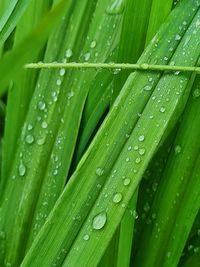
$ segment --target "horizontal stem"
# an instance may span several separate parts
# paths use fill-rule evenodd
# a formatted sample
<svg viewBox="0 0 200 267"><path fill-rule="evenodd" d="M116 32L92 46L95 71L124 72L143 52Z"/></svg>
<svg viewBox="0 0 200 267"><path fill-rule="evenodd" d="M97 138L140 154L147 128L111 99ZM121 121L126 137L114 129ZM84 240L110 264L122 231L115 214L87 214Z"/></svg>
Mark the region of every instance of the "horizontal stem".
<svg viewBox="0 0 200 267"><path fill-rule="evenodd" d="M53 69L67 68L65 69L71 68L76 69L85 68L90 69L92 68L105 69L126 70L124 69L131 70L143 70L162 71L172 71L189 72L193 72L200 73L200 67L190 66L186 66L166 65L154 65L145 63L141 64L120 63L86 63L88 62L80 63L73 62L67 63L60 63L56 62L48 63L39 62L37 63L30 63L25 65L24 67L28 69L46 69L44 68Z"/></svg>

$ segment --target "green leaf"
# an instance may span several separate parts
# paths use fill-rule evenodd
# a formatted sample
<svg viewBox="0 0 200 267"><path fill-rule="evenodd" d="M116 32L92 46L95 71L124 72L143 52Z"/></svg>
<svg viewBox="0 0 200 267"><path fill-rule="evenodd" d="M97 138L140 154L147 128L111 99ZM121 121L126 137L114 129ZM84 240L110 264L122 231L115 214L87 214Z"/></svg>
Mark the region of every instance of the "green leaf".
<svg viewBox="0 0 200 267"><path fill-rule="evenodd" d="M174 146L173 147L162 178L157 190L151 210L149 219L154 213L156 217L154 221L143 229L143 233L140 240L146 240L146 242L141 242L138 245L138 252L135 259L135 265L140 264L140 266L146 266L147 262L149 266L177 266L179 259L197 213L200 207L199 202L200 189L199 180L199 153L200 149L199 134L200 134L199 119L200 112L199 105L200 98L194 98L191 96L184 113L181 124L177 133ZM198 89L200 80L198 78L194 84L193 93Z"/></svg>
<svg viewBox="0 0 200 267"><path fill-rule="evenodd" d="M21 66L33 57L41 48L44 44L53 27L55 27L65 13L69 14L71 10L71 1L67 1L67 2L63 0L54 7L44 18L35 29L34 31L30 33L26 39L9 54L2 59L0 63L0 72L3 76L2 77L2 86L8 83L10 79L12 79L18 75L21 70ZM4 242L1 242L1 248L0 253L1 262L4 262L3 260L5 252L8 253L8 257L5 261L5 265L8 264L10 260L15 263L20 261L23 255L25 249L26 243L23 236L18 232L13 235L8 231L6 231L7 237L11 234L12 238L8 238L9 242L6 243L6 245L9 249L10 244L13 240L11 239L13 238L19 241L23 240L23 245L19 243L11 250L6 250ZM22 191L17 191L17 187L13 183L16 177L13 173L7 181L5 189L1 194L1 205L3 200L5 200L5 206L7 201L3 198L8 189L12 197L12 188L15 192L15 200L20 198L22 194ZM20 186L23 186L23 177L27 170L20 159L20 164L14 166L15 168L15 172L18 176L22 178L19 182ZM27 145L32 141L31 133L26 141ZM11 229L11 233L14 229L10 227L10 223L6 224L6 229ZM16 208L14 207L12 215L15 217ZM20 204L19 202L13 200L13 205ZM15 154L21 158L22 151L20 151L19 154ZM0 223L2 227L2 217L1 218ZM10 65L13 65L13 68L10 68ZM31 157L32 159L32 154L29 154ZM30 130L30 124L28 129ZM4 217L3 215L3 219L7 219ZM68 15L65 16L68 18ZM63 40L59 40L60 42ZM51 53L55 53L54 51ZM13 164L15 163L13 160ZM14 185L14 189L12 186ZM21 212L20 217L21 219Z"/></svg>
<svg viewBox="0 0 200 267"><path fill-rule="evenodd" d="M50 33L60 20L65 11L70 5L71 1L66 1L62 0L54 9L49 12L31 33L11 52L6 54L0 61L0 72L1 78L0 97L6 90L6 86L13 80L18 76L21 71L23 66L27 63L31 61L44 45ZM12 68L9 67L12 66Z"/></svg>
<svg viewBox="0 0 200 267"><path fill-rule="evenodd" d="M119 62L135 62L141 54L141 49L149 43L148 37L154 35L157 29L154 29L163 22L170 11L171 7L171 0L163 2L162 0L153 0L150 6L150 0L147 5L143 3L135 1L129 1L127 5L132 6L133 10L129 6L124 22L124 33L121 37L122 42L121 46L121 50L119 54ZM124 216L122 222L122 228L120 231L119 249L118 258L119 261L118 266L129 266L129 262L131 253L132 240L133 238L134 218L130 218L130 213L131 212L127 211ZM137 195L137 191L130 202L134 205L130 208L136 212ZM129 72L125 72L117 79L117 83L118 82L126 78ZM130 32L134 24L135 32L130 41ZM159 13L155 12L155 8L159 6ZM132 21L132 13L137 14ZM142 11L139 13L136 11L138 10ZM130 20L133 24L133 25L130 24ZM138 45L142 46L139 49ZM129 228L127 225L129 221ZM131 52L135 50L135 53ZM128 44L128 50L127 47L127 42ZM137 218L137 215L134 217ZM119 86L119 82L117 86ZM137 23L134 22L137 21Z"/></svg>
<svg viewBox="0 0 200 267"><path fill-rule="evenodd" d="M4 14L1 16L0 21L0 47L1 47L9 36L16 26L18 22L28 6L31 2L31 0L13 0L8 3L7 3Z"/></svg>
<svg viewBox="0 0 200 267"><path fill-rule="evenodd" d="M62 69L57 71L42 71L40 75L34 95L32 99L23 129L18 149L4 195L8 196L2 205L2 220L1 227L6 233L5 248L5 262L19 262L23 255L28 237L28 247L29 247L46 219L54 204L63 189L71 161L76 140L81 116L83 108L89 87L96 75L95 71L89 72L69 71L65 76L65 70ZM108 0L101 1L97 3L86 0L73 5L72 14L70 18L68 27L66 27L67 19L56 33L56 39L54 35L48 44L45 59L46 61L59 60L67 60L80 57L98 61L105 61L116 46L118 27L121 21L122 13L118 14L110 14L110 4ZM14 219L3 216L9 208ZM114 31L109 27L105 30L106 25L111 25L116 24L116 30ZM91 44L94 40L97 42L95 50ZM30 229L30 237L27 233L27 228ZM16 225L18 232L13 233ZM102 51L102 47L104 47L104 53L98 53ZM68 135L70 139L68 143L66 139ZM108 8L106 13L104 7ZM80 10L82 14L80 17Z"/></svg>
<svg viewBox="0 0 200 267"><path fill-rule="evenodd" d="M3 187L4 188L11 169L12 163L21 129L27 112L28 106L32 96L37 76L37 72L24 70L12 85L8 93L7 105L6 110L6 123L4 133L3 157L2 168L2 176L1 187L3 191ZM15 38L14 47L17 47L21 42L32 30L44 14L49 8L49 1L45 1L37 0L38 1L33 1L18 24L16 30ZM39 54L36 54L35 59L39 59ZM35 6L37 6L37 16L36 14Z"/></svg>

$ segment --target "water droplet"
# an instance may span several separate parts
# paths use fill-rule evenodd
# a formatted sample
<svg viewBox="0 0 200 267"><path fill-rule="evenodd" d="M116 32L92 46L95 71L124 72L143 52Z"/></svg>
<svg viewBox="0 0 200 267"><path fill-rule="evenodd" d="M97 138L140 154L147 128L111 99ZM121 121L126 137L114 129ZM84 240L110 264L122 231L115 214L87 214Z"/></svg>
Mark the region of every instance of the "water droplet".
<svg viewBox="0 0 200 267"><path fill-rule="evenodd" d="M106 211L105 213L104 211L96 215L93 219L92 223L93 229L98 230L102 229L105 225L107 220L107 216Z"/></svg>
<svg viewBox="0 0 200 267"><path fill-rule="evenodd" d="M150 91L152 88L152 86L148 85L146 85L143 89L143 90L148 91Z"/></svg>
<svg viewBox="0 0 200 267"><path fill-rule="evenodd" d="M26 143L31 144L34 142L34 137L31 135L27 135L25 139L26 141Z"/></svg>
<svg viewBox="0 0 200 267"><path fill-rule="evenodd" d="M145 138L144 135L140 135L138 138L138 139L140 142L144 141Z"/></svg>
<svg viewBox="0 0 200 267"><path fill-rule="evenodd" d="M188 245L188 251L191 251L193 249L193 245Z"/></svg>
<svg viewBox="0 0 200 267"><path fill-rule="evenodd" d="M122 198L122 194L120 193L115 193L113 197L113 201L114 203L118 203L121 202Z"/></svg>
<svg viewBox="0 0 200 267"><path fill-rule="evenodd" d="M150 206L148 202L146 202L143 208L144 211L146 212L150 210Z"/></svg>
<svg viewBox="0 0 200 267"><path fill-rule="evenodd" d="M60 70L60 76L64 76L65 74L65 70L66 69L62 68Z"/></svg>
<svg viewBox="0 0 200 267"><path fill-rule="evenodd" d="M38 145L43 145L45 142L45 137L38 139L37 142Z"/></svg>
<svg viewBox="0 0 200 267"><path fill-rule="evenodd" d="M127 186L130 184L130 179L129 178L125 178L123 183L126 187Z"/></svg>
<svg viewBox="0 0 200 267"><path fill-rule="evenodd" d="M141 162L141 158L139 157L137 157L135 161L137 164Z"/></svg>
<svg viewBox="0 0 200 267"><path fill-rule="evenodd" d="M88 61L89 60L91 55L90 52L87 52L84 56L85 61Z"/></svg>
<svg viewBox="0 0 200 267"><path fill-rule="evenodd" d="M27 127L28 131L32 130L33 128L32 124L28 124Z"/></svg>
<svg viewBox="0 0 200 267"><path fill-rule="evenodd" d="M160 110L161 113L164 113L166 109L164 108L166 107L161 107Z"/></svg>
<svg viewBox="0 0 200 267"><path fill-rule="evenodd" d="M175 37L176 42L177 41L181 39L181 37L178 33Z"/></svg>
<svg viewBox="0 0 200 267"><path fill-rule="evenodd" d="M176 145L174 149L175 155L179 154L180 152L181 154L181 146L180 145Z"/></svg>
<svg viewBox="0 0 200 267"><path fill-rule="evenodd" d="M67 49L66 52L65 56L68 58L72 57L73 53L71 49Z"/></svg>
<svg viewBox="0 0 200 267"><path fill-rule="evenodd" d="M51 94L52 97L54 102L56 102L58 99L57 92L55 91L54 90Z"/></svg>
<svg viewBox="0 0 200 267"><path fill-rule="evenodd" d="M73 91L69 91L71 92L67 93L67 99L69 100L74 96L74 92Z"/></svg>
<svg viewBox="0 0 200 267"><path fill-rule="evenodd" d="M137 146L138 145L134 146L134 149L135 151L138 150L139 147Z"/></svg>
<svg viewBox="0 0 200 267"><path fill-rule="evenodd" d="M19 174L20 176L24 176L26 172L26 167L21 160L18 168Z"/></svg>
<svg viewBox="0 0 200 267"><path fill-rule="evenodd" d="M88 241L90 237L88 234L86 234L83 236L83 240Z"/></svg>
<svg viewBox="0 0 200 267"><path fill-rule="evenodd" d="M156 182L155 181L152 185L152 189L155 193L156 192L158 187L158 183Z"/></svg>
<svg viewBox="0 0 200 267"><path fill-rule="evenodd" d="M43 111L46 107L46 105L44 101L39 101L38 106L39 109Z"/></svg>
<svg viewBox="0 0 200 267"><path fill-rule="evenodd" d="M200 21L199 18L196 22L196 24L195 24L197 28L200 27Z"/></svg>
<svg viewBox="0 0 200 267"><path fill-rule="evenodd" d="M173 74L177 76L180 74L180 71L177 71Z"/></svg>
<svg viewBox="0 0 200 267"><path fill-rule="evenodd" d="M45 129L49 126L48 125L47 122L43 121L41 125L42 128Z"/></svg>
<svg viewBox="0 0 200 267"><path fill-rule="evenodd" d="M95 48L96 46L96 42L97 41L93 40L90 45L91 48Z"/></svg>
<svg viewBox="0 0 200 267"><path fill-rule="evenodd" d="M61 79L57 79L56 83L59 87L62 83Z"/></svg>
<svg viewBox="0 0 200 267"><path fill-rule="evenodd" d="M139 154L142 155L144 155L146 150L144 149L146 148L140 148L139 150Z"/></svg>
<svg viewBox="0 0 200 267"><path fill-rule="evenodd" d="M54 176L57 176L58 172L58 170L56 168L53 173Z"/></svg>
<svg viewBox="0 0 200 267"><path fill-rule="evenodd" d="M102 176L104 172L104 169L99 167L99 168L96 169L96 173L98 176Z"/></svg>
<svg viewBox="0 0 200 267"><path fill-rule="evenodd" d="M112 15L119 14L123 13L124 9L124 1L122 0L113 0L109 5L106 10L106 13Z"/></svg>
<svg viewBox="0 0 200 267"><path fill-rule="evenodd" d="M193 96L193 98L198 98L200 95L200 89L195 89L192 94Z"/></svg>
<svg viewBox="0 0 200 267"><path fill-rule="evenodd" d="M113 69L113 73L115 74L119 74L121 71L121 69L119 68L117 69Z"/></svg>
<svg viewBox="0 0 200 267"><path fill-rule="evenodd" d="M132 146L130 144L128 147L128 151L131 151L132 150Z"/></svg>
<svg viewBox="0 0 200 267"><path fill-rule="evenodd" d="M132 214L133 218L137 220L139 216L138 215L137 211L136 210L132 210L134 211L131 211L131 216Z"/></svg>
<svg viewBox="0 0 200 267"><path fill-rule="evenodd" d="M169 258L170 258L171 254L171 252L170 251L166 253L166 257Z"/></svg>

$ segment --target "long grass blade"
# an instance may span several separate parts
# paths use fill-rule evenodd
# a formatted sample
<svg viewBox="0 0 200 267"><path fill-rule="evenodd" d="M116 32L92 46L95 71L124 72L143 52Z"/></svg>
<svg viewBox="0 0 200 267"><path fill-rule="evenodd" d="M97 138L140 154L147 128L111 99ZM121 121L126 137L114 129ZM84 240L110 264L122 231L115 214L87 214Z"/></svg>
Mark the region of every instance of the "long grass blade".
<svg viewBox="0 0 200 267"><path fill-rule="evenodd" d="M0 61L0 70L1 78L0 97L6 92L6 86L19 75L24 65L29 62L32 61L35 56L41 49L44 45L53 28L57 25L62 17L65 11L70 5L71 1L70 0L66 1L62 0L56 5L54 9L49 12L43 19L35 28L26 38L26 39L19 44L12 52L5 55ZM34 42L31 41L34 40ZM12 66L12 68L9 67Z"/></svg>
<svg viewBox="0 0 200 267"><path fill-rule="evenodd" d="M12 0L12 1L5 3L8 5L5 9L5 11L3 15L1 16L0 21L0 47L2 47L3 43L4 43L11 33L15 28L18 22L28 6L31 2L31 0Z"/></svg>
<svg viewBox="0 0 200 267"><path fill-rule="evenodd" d="M197 160L200 150L200 143L198 140L200 132L199 125L199 99L191 99L194 97L191 97L187 106L183 117L183 121L177 134L176 140L160 184L156 193L150 215L155 214L156 217L153 223L146 226L143 230L142 240L148 240L138 245L138 252L136 256L136 264L140 263L140 266L146 266L147 262L149 266L161 265L164 266L177 266L180 257L191 228L199 208L199 178L198 165L199 161ZM196 90L199 85L199 79L197 79L193 89ZM176 151L178 146L182 151L178 155L173 152ZM169 197L163 199L163 192Z"/></svg>
<svg viewBox="0 0 200 267"><path fill-rule="evenodd" d="M3 156L2 169L2 176L1 187L2 191L5 187L5 184L10 171L18 140L20 133L27 111L29 103L33 93L37 75L37 72L31 72L23 71L19 78L15 81L8 93L7 101L6 114L6 122L4 136ZM40 0L32 2L24 16L23 16L16 29L14 47L18 46L21 42L32 30L49 8L49 1L42 1ZM35 60L39 59L39 53L35 56ZM37 16L35 13L35 6L37 6Z"/></svg>

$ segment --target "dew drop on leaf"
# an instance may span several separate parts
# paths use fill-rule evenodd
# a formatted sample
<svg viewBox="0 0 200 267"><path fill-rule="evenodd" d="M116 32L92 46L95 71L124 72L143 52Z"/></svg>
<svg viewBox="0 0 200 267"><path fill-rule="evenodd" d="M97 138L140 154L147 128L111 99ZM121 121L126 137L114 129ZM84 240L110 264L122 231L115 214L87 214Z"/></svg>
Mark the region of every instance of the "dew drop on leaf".
<svg viewBox="0 0 200 267"><path fill-rule="evenodd" d="M44 101L39 101L38 106L39 109L43 111L46 107L46 105Z"/></svg>
<svg viewBox="0 0 200 267"><path fill-rule="evenodd" d="M176 145L174 149L175 155L179 154L180 152L181 154L181 146L180 145Z"/></svg>
<svg viewBox="0 0 200 267"><path fill-rule="evenodd" d="M145 148L140 148L139 150L139 154L142 155L146 154L145 153Z"/></svg>
<svg viewBox="0 0 200 267"><path fill-rule="evenodd" d="M19 174L20 176L24 176L26 172L26 167L21 160L18 168Z"/></svg>
<svg viewBox="0 0 200 267"><path fill-rule="evenodd" d="M27 127L28 131L31 131L33 128L32 124L28 124Z"/></svg>
<svg viewBox="0 0 200 267"><path fill-rule="evenodd" d="M60 76L64 76L65 74L65 69L63 68L61 68L59 74L60 72Z"/></svg>
<svg viewBox="0 0 200 267"><path fill-rule="evenodd" d="M62 83L61 79L57 79L56 83L59 87Z"/></svg>
<svg viewBox="0 0 200 267"><path fill-rule="evenodd" d="M200 252L200 247L195 247L193 251L194 251L195 255L196 254Z"/></svg>
<svg viewBox="0 0 200 267"><path fill-rule="evenodd" d="M138 139L140 142L144 141L145 138L144 135L140 135L138 138Z"/></svg>
<svg viewBox="0 0 200 267"><path fill-rule="evenodd" d="M169 250L166 254L166 257L169 258L170 258L171 254L171 252Z"/></svg>
<svg viewBox="0 0 200 267"><path fill-rule="evenodd" d="M166 109L164 108L166 107L161 107L160 110L161 113L164 113Z"/></svg>
<svg viewBox="0 0 200 267"><path fill-rule="evenodd" d="M26 143L31 144L34 142L34 137L31 135L27 135L25 139Z"/></svg>
<svg viewBox="0 0 200 267"><path fill-rule="evenodd" d="M141 162L141 158L139 157L137 157L135 161L137 164Z"/></svg>
<svg viewBox="0 0 200 267"><path fill-rule="evenodd" d="M38 139L37 142L38 145L43 145L45 142L45 137Z"/></svg>
<svg viewBox="0 0 200 267"><path fill-rule="evenodd" d="M115 0L111 1L111 5L110 3L106 10L106 13L112 15L119 14L123 13L124 9L124 0Z"/></svg>
<svg viewBox="0 0 200 267"><path fill-rule="evenodd" d="M114 74L119 74L121 71L121 69L119 68L115 69L113 71Z"/></svg>
<svg viewBox="0 0 200 267"><path fill-rule="evenodd" d="M93 229L98 230L102 229L105 225L107 220L107 216L106 212L102 211L104 212L102 212L98 214L93 218L92 225Z"/></svg>
<svg viewBox="0 0 200 267"><path fill-rule="evenodd" d="M200 95L200 89L195 89L192 94L193 96L193 98L198 98Z"/></svg>
<svg viewBox="0 0 200 267"><path fill-rule="evenodd" d="M176 42L177 41L181 39L181 37L178 33L175 37Z"/></svg>
<svg viewBox="0 0 200 267"><path fill-rule="evenodd" d="M52 97L54 102L56 102L58 99L57 92L55 91L54 90L51 94Z"/></svg>
<svg viewBox="0 0 200 267"><path fill-rule="evenodd" d="M87 52L84 56L85 61L88 61L89 60L91 55L90 56L90 52Z"/></svg>
<svg viewBox="0 0 200 267"><path fill-rule="evenodd" d="M123 183L126 187L127 186L130 184L130 179L129 178L125 178Z"/></svg>
<svg viewBox="0 0 200 267"><path fill-rule="evenodd" d="M98 176L102 176L104 172L104 169L99 167L96 169L96 173Z"/></svg>
<svg viewBox="0 0 200 267"><path fill-rule="evenodd" d="M132 147L130 144L128 147L128 151L131 151Z"/></svg>
<svg viewBox="0 0 200 267"><path fill-rule="evenodd" d="M148 202L146 202L143 208L144 211L146 212L150 210L150 206Z"/></svg>
<svg viewBox="0 0 200 267"><path fill-rule="evenodd" d="M86 234L83 236L83 240L88 241L90 237L88 234Z"/></svg>
<svg viewBox="0 0 200 267"><path fill-rule="evenodd" d="M67 49L66 52L65 56L68 58L72 57L73 53L71 49Z"/></svg>
<svg viewBox="0 0 200 267"><path fill-rule="evenodd" d="M96 42L97 41L93 40L90 45L91 48L95 48L96 46Z"/></svg>
<svg viewBox="0 0 200 267"><path fill-rule="evenodd" d="M45 129L49 126L48 125L47 122L43 121L41 125L42 128Z"/></svg>
<svg viewBox="0 0 200 267"><path fill-rule="evenodd" d="M158 183L156 182L155 181L152 185L152 189L155 193L156 192L158 187Z"/></svg>
<svg viewBox="0 0 200 267"><path fill-rule="evenodd" d="M143 89L143 90L148 91L150 91L152 88L152 86L148 85L146 85Z"/></svg>
<svg viewBox="0 0 200 267"><path fill-rule="evenodd" d="M113 201L114 203L118 203L121 202L122 198L122 194L120 193L115 193L113 197Z"/></svg>

